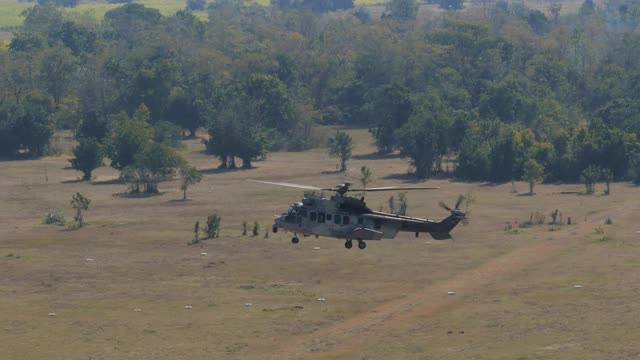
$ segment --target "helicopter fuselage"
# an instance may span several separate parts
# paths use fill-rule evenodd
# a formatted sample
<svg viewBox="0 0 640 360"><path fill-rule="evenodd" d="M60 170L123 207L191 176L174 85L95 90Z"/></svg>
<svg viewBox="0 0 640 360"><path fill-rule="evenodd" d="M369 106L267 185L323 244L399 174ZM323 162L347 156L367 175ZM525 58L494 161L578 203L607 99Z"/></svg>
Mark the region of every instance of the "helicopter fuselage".
<svg viewBox="0 0 640 360"><path fill-rule="evenodd" d="M283 214L275 218L273 230L283 229L298 234L331 237L350 240L371 240L392 239L401 231L420 233L428 231L435 240L442 240L451 238L448 233L459 221L458 217L451 216L441 222L436 222L429 220L373 211L367 207L363 199L357 199L352 197L337 195L330 198L316 197L308 197L293 205ZM293 237L294 242L297 242L297 237Z"/></svg>

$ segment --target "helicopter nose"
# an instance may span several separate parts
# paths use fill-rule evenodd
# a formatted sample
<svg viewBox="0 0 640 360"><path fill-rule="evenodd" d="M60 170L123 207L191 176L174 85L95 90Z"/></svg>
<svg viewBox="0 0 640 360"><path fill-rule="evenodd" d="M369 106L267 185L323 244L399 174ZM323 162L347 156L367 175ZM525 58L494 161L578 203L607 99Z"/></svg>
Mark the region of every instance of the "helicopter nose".
<svg viewBox="0 0 640 360"><path fill-rule="evenodd" d="M276 216L274 220L274 225L273 223L272 229L273 233L277 233L279 227L282 220L282 216Z"/></svg>

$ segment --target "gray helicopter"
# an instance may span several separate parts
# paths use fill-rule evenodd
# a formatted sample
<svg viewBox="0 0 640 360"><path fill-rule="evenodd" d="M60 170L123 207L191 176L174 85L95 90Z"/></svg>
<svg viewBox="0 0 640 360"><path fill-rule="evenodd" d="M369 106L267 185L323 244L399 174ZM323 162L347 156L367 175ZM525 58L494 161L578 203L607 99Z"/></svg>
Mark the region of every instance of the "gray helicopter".
<svg viewBox="0 0 640 360"><path fill-rule="evenodd" d="M299 243L298 233L304 236L324 236L345 239L345 248L351 249L353 245L352 240L357 240L359 249L366 249L365 240L393 239L401 231L415 233L416 237L421 233L429 233L434 240L444 240L451 239L450 231L467 216L458 208L465 197L460 196L453 209L440 201L440 206L450 212L449 216L439 222L430 220L375 211L367 207L363 197L359 199L347 195L348 192L371 192L440 189L436 187L386 187L359 189L352 188L350 183L339 184L334 188L325 188L281 182L274 182L255 180L250 180L255 182L318 191L334 191L336 195L326 198L322 196L312 195L305 196L301 202L293 204L286 212L276 217L272 229L275 234L280 228L293 233L292 243Z"/></svg>

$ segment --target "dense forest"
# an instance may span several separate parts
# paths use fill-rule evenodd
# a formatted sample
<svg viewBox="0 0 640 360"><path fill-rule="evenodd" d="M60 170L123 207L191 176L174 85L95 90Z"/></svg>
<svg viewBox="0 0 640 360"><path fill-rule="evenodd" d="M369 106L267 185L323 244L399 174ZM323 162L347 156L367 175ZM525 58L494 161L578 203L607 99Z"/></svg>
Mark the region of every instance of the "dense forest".
<svg viewBox="0 0 640 360"><path fill-rule="evenodd" d="M367 7L353 8L353 1L272 1L272 6L261 6L239 0L221 0L207 4L208 20L203 22L186 8L169 17L157 11L132 2L108 12L100 23L86 17L70 18L50 1L26 10L24 26L0 52L0 156L18 158L47 155L56 129L73 130L78 143L71 165L84 172L86 180L105 157L127 176L162 176L182 161L174 152L182 136L194 136L197 129L209 131L202 148L221 159L223 167L235 167L238 158L244 166L274 150L300 151L312 145L312 128L319 123L368 127L380 153L399 152L411 160L412 171L421 179L444 174L466 179L498 182L520 179L534 166L540 166L547 181L573 181L599 173L610 179L640 181L640 5L633 1L611 0L599 6L588 0L573 14L563 14L561 2L550 1L548 14L525 7L522 2L489 1L461 10L461 1L442 2L443 10L419 14L415 0L390 0L382 16L373 16Z"/></svg>

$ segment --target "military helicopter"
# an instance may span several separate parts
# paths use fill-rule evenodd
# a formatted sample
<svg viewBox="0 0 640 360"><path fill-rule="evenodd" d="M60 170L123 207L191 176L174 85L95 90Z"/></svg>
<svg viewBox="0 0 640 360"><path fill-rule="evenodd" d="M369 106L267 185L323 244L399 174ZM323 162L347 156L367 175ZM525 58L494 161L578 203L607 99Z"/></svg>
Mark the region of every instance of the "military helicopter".
<svg viewBox="0 0 640 360"><path fill-rule="evenodd" d="M331 191L337 193L329 198L319 195L307 195L298 203L293 204L287 211L275 218L272 230L275 234L280 229L295 233L291 241L296 245L299 241L298 234L305 236L324 236L345 239L345 248L351 249L353 245L352 241L357 239L359 249L365 249L367 245L364 240L393 239L399 231L414 232L417 238L420 233L429 233L434 240L443 240L452 239L450 232L457 224L466 218L465 212L458 209L464 198L461 194L452 209L440 201L440 206L450 212L449 216L439 222L430 220L376 211L372 211L366 204L363 197L359 199L347 195L348 192L371 192L440 189L436 187L385 187L358 189L352 188L350 183L339 184L332 188L325 188L282 182L275 182L255 180L249 180L261 183L317 191Z"/></svg>

